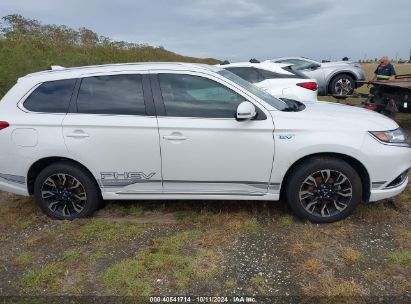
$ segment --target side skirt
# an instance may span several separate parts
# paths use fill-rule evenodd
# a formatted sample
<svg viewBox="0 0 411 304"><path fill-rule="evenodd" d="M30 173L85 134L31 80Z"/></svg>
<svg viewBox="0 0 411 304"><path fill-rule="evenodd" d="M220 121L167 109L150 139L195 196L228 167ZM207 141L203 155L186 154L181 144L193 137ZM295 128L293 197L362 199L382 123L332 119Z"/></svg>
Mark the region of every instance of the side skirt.
<svg viewBox="0 0 411 304"><path fill-rule="evenodd" d="M279 194L267 193L224 193L160 193L156 192L148 193L133 193L121 194L113 192L102 192L103 199L108 200L158 200L162 199L173 200L271 200L275 201L279 200Z"/></svg>

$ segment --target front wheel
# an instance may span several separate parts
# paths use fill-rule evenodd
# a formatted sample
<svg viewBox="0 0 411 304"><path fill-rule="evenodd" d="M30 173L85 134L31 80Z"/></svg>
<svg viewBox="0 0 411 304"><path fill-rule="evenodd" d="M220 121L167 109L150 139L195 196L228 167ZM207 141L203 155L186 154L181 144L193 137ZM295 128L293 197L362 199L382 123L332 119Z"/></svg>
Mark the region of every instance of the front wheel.
<svg viewBox="0 0 411 304"><path fill-rule="evenodd" d="M77 218L85 217L90 215L98 208L101 203L101 193L92 176L85 170L78 165L63 161L51 165L42 170L36 178L34 186L34 195L37 203L44 213L51 217L58 219L64 219L71 220Z"/></svg>
<svg viewBox="0 0 411 304"><path fill-rule="evenodd" d="M341 96L348 95L352 94L355 88L355 81L353 77L344 73L333 78L331 82L330 83L330 93L333 95L339 95Z"/></svg>
<svg viewBox="0 0 411 304"><path fill-rule="evenodd" d="M362 195L362 185L361 180L358 174L349 164L342 160L338 159L323 157L315 157L307 160L299 165L293 170L286 186L286 195L289 206L298 217L319 223L324 223L337 221L349 216L360 202Z"/></svg>

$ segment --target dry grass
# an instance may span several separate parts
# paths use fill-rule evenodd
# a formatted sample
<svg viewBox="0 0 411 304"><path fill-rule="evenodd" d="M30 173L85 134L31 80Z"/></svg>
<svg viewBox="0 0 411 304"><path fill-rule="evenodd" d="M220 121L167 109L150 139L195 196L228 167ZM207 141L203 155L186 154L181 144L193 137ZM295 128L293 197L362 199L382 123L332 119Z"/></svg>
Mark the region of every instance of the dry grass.
<svg viewBox="0 0 411 304"><path fill-rule="evenodd" d="M319 273L323 267L323 266L319 260L315 258L310 258L298 264L297 267L298 271L309 273L309 274L314 275Z"/></svg>
<svg viewBox="0 0 411 304"><path fill-rule="evenodd" d="M363 262L365 259L364 255L359 251L352 248L348 248L340 247L341 257L346 261L350 263L354 263Z"/></svg>
<svg viewBox="0 0 411 304"><path fill-rule="evenodd" d="M32 264L34 260L33 254L30 252L25 252L21 254L13 259L12 264L19 267L24 267L28 266Z"/></svg>
<svg viewBox="0 0 411 304"><path fill-rule="evenodd" d="M48 239L50 233L49 231L47 232L42 232L41 234L37 234L30 237L25 242L27 246L31 247L39 245L41 243L47 239Z"/></svg>
<svg viewBox="0 0 411 304"><path fill-rule="evenodd" d="M359 284L353 280L348 280L338 279L331 275L327 273L316 275L315 280L307 280L307 283L303 284L302 289L304 295L311 297L345 297L362 296L366 295L365 289Z"/></svg>

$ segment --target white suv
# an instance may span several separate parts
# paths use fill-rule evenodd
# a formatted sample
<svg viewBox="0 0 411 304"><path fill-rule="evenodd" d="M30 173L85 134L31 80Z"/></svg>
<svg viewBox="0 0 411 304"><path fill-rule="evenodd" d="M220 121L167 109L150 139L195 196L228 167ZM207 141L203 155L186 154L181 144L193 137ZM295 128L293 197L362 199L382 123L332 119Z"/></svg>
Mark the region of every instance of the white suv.
<svg viewBox="0 0 411 304"><path fill-rule="evenodd" d="M408 181L407 171L411 166L411 150L405 134L394 121L372 111L343 105L315 102L303 104L295 101L281 101L226 70L213 66L178 63L145 63L113 65L53 70L28 75L20 79L0 102L0 190L23 195L34 195L38 204L46 214L59 219L71 219L92 214L99 206L102 199L201 199L264 200L275 201L284 196L292 209L299 217L318 222L330 222L347 217L362 200L375 201L396 195L404 190Z"/></svg>
<svg viewBox="0 0 411 304"><path fill-rule="evenodd" d="M250 62L228 63L219 65L220 67L230 71L240 77L254 84L275 97L280 98L284 98L296 100L301 102L310 101L317 101L317 83L315 79L311 79L298 71L295 71L291 69L292 64L283 64L268 62L254 62L251 59Z"/></svg>

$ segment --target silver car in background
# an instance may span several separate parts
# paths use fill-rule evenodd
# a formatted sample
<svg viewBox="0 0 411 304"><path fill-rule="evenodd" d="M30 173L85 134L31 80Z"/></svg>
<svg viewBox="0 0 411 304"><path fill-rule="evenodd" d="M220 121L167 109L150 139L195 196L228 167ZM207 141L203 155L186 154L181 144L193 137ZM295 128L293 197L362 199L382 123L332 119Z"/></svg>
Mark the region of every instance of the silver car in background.
<svg viewBox="0 0 411 304"><path fill-rule="evenodd" d="M292 69L297 70L309 77L317 80L318 90L318 95L348 95L352 93L354 89L362 85L355 82L365 80L365 75L360 64L348 61L328 62L322 63L302 57L283 57L269 60L267 61L278 63L288 63L293 65Z"/></svg>

